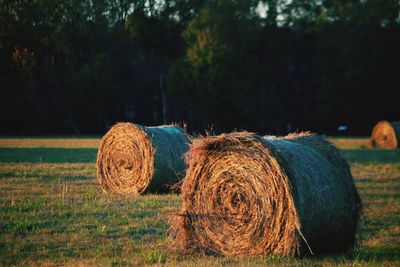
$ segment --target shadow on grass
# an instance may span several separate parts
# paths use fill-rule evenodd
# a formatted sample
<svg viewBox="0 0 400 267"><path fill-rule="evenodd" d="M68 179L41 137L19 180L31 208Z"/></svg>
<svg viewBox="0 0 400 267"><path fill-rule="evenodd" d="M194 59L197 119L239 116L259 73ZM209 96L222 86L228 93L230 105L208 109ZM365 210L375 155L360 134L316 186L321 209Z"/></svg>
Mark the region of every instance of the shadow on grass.
<svg viewBox="0 0 400 267"><path fill-rule="evenodd" d="M367 184L374 183L378 185L387 184L395 183L399 181L399 178L391 178L383 179L365 178L357 178L356 183L365 184Z"/></svg>
<svg viewBox="0 0 400 267"><path fill-rule="evenodd" d="M87 148L83 149L79 148L0 148L0 162L27 162L36 163L40 162L47 163L92 163L96 162L97 154L97 149L91 149Z"/></svg>
<svg viewBox="0 0 400 267"><path fill-rule="evenodd" d="M395 247L377 246L379 247L367 248L363 248L358 252L356 256L358 261L371 262L392 261L396 261L400 260L400 251L399 247Z"/></svg>
<svg viewBox="0 0 400 267"><path fill-rule="evenodd" d="M400 149L388 150L368 150L360 149L358 150L340 150L342 155L348 162L355 163L400 163Z"/></svg>
<svg viewBox="0 0 400 267"><path fill-rule="evenodd" d="M14 174L13 172L9 172L4 175L0 174L0 180L3 178L15 177L16 178L36 178L40 177L41 178L43 182L49 182L53 181L56 182L60 180L67 181L73 181L90 180L96 178L95 176L72 175L57 175L59 174L51 175L41 175L36 173L30 174Z"/></svg>
<svg viewBox="0 0 400 267"><path fill-rule="evenodd" d="M400 195L398 193L394 192L392 193L367 193L363 194L363 198L366 199L379 199L384 200L391 199L396 200L400 199Z"/></svg>

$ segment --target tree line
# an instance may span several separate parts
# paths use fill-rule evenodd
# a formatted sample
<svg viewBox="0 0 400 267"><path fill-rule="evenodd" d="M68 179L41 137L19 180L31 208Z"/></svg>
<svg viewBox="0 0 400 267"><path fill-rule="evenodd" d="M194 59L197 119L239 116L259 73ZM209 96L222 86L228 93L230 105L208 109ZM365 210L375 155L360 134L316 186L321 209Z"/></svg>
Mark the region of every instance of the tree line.
<svg viewBox="0 0 400 267"><path fill-rule="evenodd" d="M117 121L129 121L145 125L156 125L173 122L187 122L189 132L202 132L210 127L216 132L244 129L264 134L283 134L291 130L311 130L319 133L336 134L338 125L348 125L348 134L367 135L378 120L399 120L398 102L400 78L398 67L400 60L400 3L396 0L293 0L289 1L269 0L84 0L2 0L0 4L0 41L1 135L68 134L103 134Z"/></svg>

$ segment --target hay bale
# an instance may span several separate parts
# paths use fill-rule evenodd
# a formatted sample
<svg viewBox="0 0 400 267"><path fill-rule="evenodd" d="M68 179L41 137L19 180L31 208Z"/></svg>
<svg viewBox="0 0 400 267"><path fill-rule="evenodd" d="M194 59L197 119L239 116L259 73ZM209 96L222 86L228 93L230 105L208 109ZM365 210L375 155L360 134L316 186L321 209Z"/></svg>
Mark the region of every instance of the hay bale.
<svg viewBox="0 0 400 267"><path fill-rule="evenodd" d="M360 199L353 182L349 167L335 148L321 137L307 133L291 135L284 138L263 138L247 132L241 132L221 135L215 138L206 138L193 145L187 154L188 169L182 185L183 206L181 213L173 215L172 225L169 231L174 239L173 247L184 252L201 251L229 255L256 255L277 254L282 256L291 255L315 254L325 252L341 252L350 248L354 243L361 207Z"/></svg>
<svg viewBox="0 0 400 267"><path fill-rule="evenodd" d="M398 147L399 147L400 135L400 122L396 122L380 121L375 126L372 131L372 134L370 140L370 145L374 148L394 149Z"/></svg>
<svg viewBox="0 0 400 267"><path fill-rule="evenodd" d="M169 186L176 183L184 176L183 172L186 166L182 157L189 149L189 140L184 130L177 126L168 126L146 127L129 123L116 123L107 133L102 139L98 152L97 159L97 176L102 189L106 192L114 192L122 194L141 193L146 190L152 192L168 192Z"/></svg>

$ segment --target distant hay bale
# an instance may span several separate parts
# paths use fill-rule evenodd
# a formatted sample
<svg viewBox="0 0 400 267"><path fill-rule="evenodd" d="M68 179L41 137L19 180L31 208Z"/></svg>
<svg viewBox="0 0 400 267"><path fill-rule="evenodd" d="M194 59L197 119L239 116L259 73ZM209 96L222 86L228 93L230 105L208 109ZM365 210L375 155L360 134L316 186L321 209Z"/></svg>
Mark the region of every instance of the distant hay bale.
<svg viewBox="0 0 400 267"><path fill-rule="evenodd" d="M102 139L97 156L97 176L102 189L106 192L114 192L122 194L141 193L147 190L151 192L165 192L169 190L168 186L176 183L184 176L183 172L186 166L182 157L189 149L188 145L189 141L185 132L182 128L175 126L146 127L129 123L118 123L111 128Z"/></svg>
<svg viewBox="0 0 400 267"><path fill-rule="evenodd" d="M171 227L169 231L174 240L172 247L185 252L193 252L198 251L228 255L258 255L277 254L282 256L291 255L315 254L325 252L342 252L353 246L361 208L361 202L353 181L348 164L342 158L337 150L320 136L307 133L293 134L283 138L262 137L246 132L219 135L215 138L205 138L192 145L186 156L189 165L182 187L183 206L181 213L174 214Z"/></svg>
<svg viewBox="0 0 400 267"><path fill-rule="evenodd" d="M400 137L400 122L396 122L380 121L375 126L372 131L372 134L370 140L370 145L374 148L394 149L398 147L399 147Z"/></svg>

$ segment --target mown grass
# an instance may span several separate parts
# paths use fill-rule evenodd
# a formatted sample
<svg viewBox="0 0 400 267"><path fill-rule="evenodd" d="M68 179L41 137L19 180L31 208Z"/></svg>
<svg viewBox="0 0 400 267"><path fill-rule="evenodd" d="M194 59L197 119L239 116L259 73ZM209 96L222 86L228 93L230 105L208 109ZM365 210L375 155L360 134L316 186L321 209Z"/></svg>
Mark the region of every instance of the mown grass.
<svg viewBox="0 0 400 267"><path fill-rule="evenodd" d="M181 200L178 194L131 196L124 196L104 193L98 185L95 162L96 150L92 144L99 144L99 139L73 139L69 148L59 139L46 139L46 148L41 144L42 140L31 139L27 144L26 139L6 139L11 141L0 143L0 266L21 265L60 265L75 266L79 265L98 266L130 265L137 266L158 264L186 266L262 266L267 265L306 266L313 265L336 266L398 266L400 262L400 155L399 150L373 150L361 148L359 144L367 140L348 139L344 142L334 144L342 148L341 153L349 161L354 178L364 204L363 220L357 235L359 240L355 248L347 254L300 258L270 256L258 257L195 255L181 255L167 249L172 242L166 233L170 225L168 213L181 210ZM81 146L76 145L76 140Z"/></svg>
<svg viewBox="0 0 400 267"><path fill-rule="evenodd" d="M93 148L97 149L99 147L101 140L100 138L55 138L46 137L44 138L0 138L0 147L5 148Z"/></svg>
<svg viewBox="0 0 400 267"><path fill-rule="evenodd" d="M348 150L362 150L367 149L370 147L369 142L369 138L361 138L341 137L326 137L326 139L332 143L338 148Z"/></svg>

